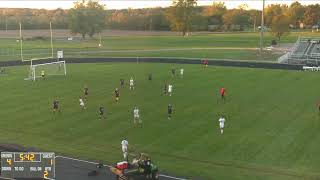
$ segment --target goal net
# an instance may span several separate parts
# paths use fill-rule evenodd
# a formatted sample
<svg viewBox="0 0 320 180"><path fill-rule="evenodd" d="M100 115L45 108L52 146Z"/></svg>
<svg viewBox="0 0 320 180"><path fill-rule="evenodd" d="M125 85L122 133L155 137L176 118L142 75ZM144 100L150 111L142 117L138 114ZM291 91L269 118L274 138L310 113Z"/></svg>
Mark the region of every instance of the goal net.
<svg viewBox="0 0 320 180"><path fill-rule="evenodd" d="M62 75L66 76L66 66L65 61L56 61L58 62L54 62L39 64L32 65L31 64L30 69L29 77L24 79L26 80L31 80L35 81L37 78L42 77L43 73L45 77L49 76Z"/></svg>

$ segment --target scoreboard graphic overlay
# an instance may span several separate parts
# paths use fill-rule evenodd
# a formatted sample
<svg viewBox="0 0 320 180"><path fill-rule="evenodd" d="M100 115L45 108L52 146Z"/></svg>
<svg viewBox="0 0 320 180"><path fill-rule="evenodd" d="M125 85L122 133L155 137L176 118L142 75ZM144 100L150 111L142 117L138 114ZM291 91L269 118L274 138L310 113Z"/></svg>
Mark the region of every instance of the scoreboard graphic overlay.
<svg viewBox="0 0 320 180"><path fill-rule="evenodd" d="M44 179L55 180L55 154L52 152L1 152L1 176L4 177L21 179L19 178L28 179Z"/></svg>

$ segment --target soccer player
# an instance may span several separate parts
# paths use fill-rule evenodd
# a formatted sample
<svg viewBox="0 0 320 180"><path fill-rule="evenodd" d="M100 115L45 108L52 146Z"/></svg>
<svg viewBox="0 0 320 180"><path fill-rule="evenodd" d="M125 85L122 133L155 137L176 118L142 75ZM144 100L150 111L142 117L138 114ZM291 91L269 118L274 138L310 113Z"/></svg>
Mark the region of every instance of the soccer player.
<svg viewBox="0 0 320 180"><path fill-rule="evenodd" d="M225 121L225 117L222 115L219 120L220 131L222 135L223 133L224 125Z"/></svg>
<svg viewBox="0 0 320 180"><path fill-rule="evenodd" d="M43 70L42 69L41 74L42 79L45 79L45 71Z"/></svg>
<svg viewBox="0 0 320 180"><path fill-rule="evenodd" d="M169 96L172 96L172 93L173 87L170 83L168 86L168 90Z"/></svg>
<svg viewBox="0 0 320 180"><path fill-rule="evenodd" d="M120 79L120 84L121 88L123 88L125 83L124 79Z"/></svg>
<svg viewBox="0 0 320 180"><path fill-rule="evenodd" d="M220 90L221 99L224 101L225 101L226 89L222 87Z"/></svg>
<svg viewBox="0 0 320 180"><path fill-rule="evenodd" d="M124 160L127 160L128 162L128 155L127 157L128 153L128 145L129 145L127 140L125 138L124 141L123 139L121 143L122 149Z"/></svg>
<svg viewBox="0 0 320 180"><path fill-rule="evenodd" d="M173 108L171 104L169 104L168 107L168 120L171 120L172 115L173 111Z"/></svg>
<svg viewBox="0 0 320 180"><path fill-rule="evenodd" d="M168 86L166 82L165 82L164 86L164 90L163 94L166 95L167 95L167 90Z"/></svg>
<svg viewBox="0 0 320 180"><path fill-rule="evenodd" d="M101 106L99 108L99 118L100 120L105 119L104 112L104 108L105 107Z"/></svg>
<svg viewBox="0 0 320 180"><path fill-rule="evenodd" d="M141 124L142 123L142 119L141 121L138 107L134 107L133 113L134 115L134 124L138 123Z"/></svg>
<svg viewBox="0 0 320 180"><path fill-rule="evenodd" d="M150 80L151 82L152 78L152 74L150 73L148 76L148 80Z"/></svg>
<svg viewBox="0 0 320 180"><path fill-rule="evenodd" d="M171 72L173 77L175 76L175 70L176 72L175 68L172 68Z"/></svg>
<svg viewBox="0 0 320 180"><path fill-rule="evenodd" d="M208 67L208 59L204 59L203 62L203 66L204 68Z"/></svg>
<svg viewBox="0 0 320 180"><path fill-rule="evenodd" d="M88 87L86 85L84 88L84 98L87 99L88 95Z"/></svg>
<svg viewBox="0 0 320 180"><path fill-rule="evenodd" d="M80 106L82 109L86 109L85 104L82 98L83 97L79 97Z"/></svg>
<svg viewBox="0 0 320 180"><path fill-rule="evenodd" d="M59 103L59 102L56 98L53 102L53 110L54 114L56 111L60 112Z"/></svg>
<svg viewBox="0 0 320 180"><path fill-rule="evenodd" d="M130 90L134 90L134 81L132 77L131 77L129 82L130 88Z"/></svg>
<svg viewBox="0 0 320 180"><path fill-rule="evenodd" d="M181 78L183 78L184 70L182 67L180 70L180 74Z"/></svg>
<svg viewBox="0 0 320 180"><path fill-rule="evenodd" d="M115 94L115 99L118 104L118 102L120 97L120 93L118 88L116 88L114 92Z"/></svg>

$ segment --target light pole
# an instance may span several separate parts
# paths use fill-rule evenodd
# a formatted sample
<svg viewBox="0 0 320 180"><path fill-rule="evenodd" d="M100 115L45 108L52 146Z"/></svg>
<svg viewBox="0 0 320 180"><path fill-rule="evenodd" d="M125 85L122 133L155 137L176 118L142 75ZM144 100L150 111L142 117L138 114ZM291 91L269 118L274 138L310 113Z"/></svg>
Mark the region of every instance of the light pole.
<svg viewBox="0 0 320 180"><path fill-rule="evenodd" d="M262 58L263 46L263 38L264 24L264 12L265 0L263 0L263 4L261 17L261 21L260 36L260 55Z"/></svg>

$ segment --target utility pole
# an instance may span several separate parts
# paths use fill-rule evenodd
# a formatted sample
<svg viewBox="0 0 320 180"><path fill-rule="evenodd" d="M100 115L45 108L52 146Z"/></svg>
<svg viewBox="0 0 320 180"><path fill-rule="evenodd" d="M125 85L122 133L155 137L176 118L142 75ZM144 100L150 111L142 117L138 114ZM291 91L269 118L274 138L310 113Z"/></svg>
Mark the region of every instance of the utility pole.
<svg viewBox="0 0 320 180"><path fill-rule="evenodd" d="M53 47L53 39L52 35L53 37L52 28L52 24L50 20L50 35L51 39L50 37L51 43L51 58L54 58Z"/></svg>
<svg viewBox="0 0 320 180"><path fill-rule="evenodd" d="M20 36L20 50L21 60L24 61L23 56L23 45L22 40L23 42L22 31L22 27L21 22L19 22ZM32 61L31 62L32 64Z"/></svg>
<svg viewBox="0 0 320 180"><path fill-rule="evenodd" d="M3 15L5 19L5 29L7 33L7 9L4 9L2 12Z"/></svg>
<svg viewBox="0 0 320 180"><path fill-rule="evenodd" d="M6 33L8 29L7 20L7 16L5 16L5 23Z"/></svg>
<svg viewBox="0 0 320 180"><path fill-rule="evenodd" d="M257 16L255 14L254 19L254 32L256 32L256 22Z"/></svg>
<svg viewBox="0 0 320 180"><path fill-rule="evenodd" d="M261 21L260 36L260 55L262 58L263 44L263 38L264 24L264 12L265 0L263 0L263 4L261 17Z"/></svg>

